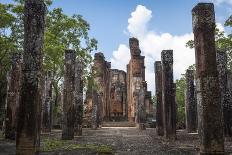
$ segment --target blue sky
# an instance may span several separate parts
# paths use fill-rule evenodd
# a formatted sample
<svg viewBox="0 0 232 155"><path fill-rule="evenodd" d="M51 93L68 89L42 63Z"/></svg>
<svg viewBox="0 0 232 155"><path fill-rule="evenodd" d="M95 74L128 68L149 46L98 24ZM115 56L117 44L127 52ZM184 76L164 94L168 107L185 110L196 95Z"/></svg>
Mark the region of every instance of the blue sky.
<svg viewBox="0 0 232 155"><path fill-rule="evenodd" d="M137 37L140 42L140 46L142 53L145 57L146 73L146 79L148 83L148 89L154 93L154 61L160 60L160 52L165 49L174 49L174 78L177 79L184 73L188 66L194 64L195 60L195 51L185 47L185 44L188 40L193 39L192 28L192 22L191 9L199 2L214 2L215 4L216 20L217 24L221 30L232 31L223 27L223 24L228 17L232 14L232 0L55 0L51 8L61 7L67 15L77 14L81 14L89 23L91 27L90 36L96 38L98 41L98 51L103 52L107 60L112 62L112 68L122 69L125 70L130 58L130 54L128 46L128 41L130 37ZM12 2L12 0L0 0L0 2L7 3Z"/></svg>
<svg viewBox="0 0 232 155"><path fill-rule="evenodd" d="M192 31L191 18L191 10L200 0L67 0L55 0L52 7L62 7L65 13L71 15L75 13L83 15L85 19L89 22L91 26L91 30L90 35L96 38L99 42L99 51L103 52L108 60L111 58L113 50L117 49L118 44L123 43L127 43L129 38L125 33L128 23L128 19L130 16L131 12L135 9L137 5L141 5L145 6L150 10L152 10L153 18L148 26L157 32L168 32L174 35L181 35ZM215 9L217 14L217 21L222 23L229 15L231 6L225 3L221 3L220 5L216 5Z"/></svg>

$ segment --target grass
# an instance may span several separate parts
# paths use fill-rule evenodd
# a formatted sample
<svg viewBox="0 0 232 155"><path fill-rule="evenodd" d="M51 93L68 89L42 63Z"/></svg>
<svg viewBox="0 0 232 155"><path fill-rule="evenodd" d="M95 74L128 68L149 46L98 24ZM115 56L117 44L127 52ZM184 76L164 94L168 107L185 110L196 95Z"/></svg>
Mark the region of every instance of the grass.
<svg viewBox="0 0 232 155"><path fill-rule="evenodd" d="M71 141L67 141L53 138L47 138L42 141L41 150L43 152L63 151L83 150L91 151L92 152L96 152L98 154L112 154L114 153L114 149L110 146L106 145L90 144L76 144Z"/></svg>

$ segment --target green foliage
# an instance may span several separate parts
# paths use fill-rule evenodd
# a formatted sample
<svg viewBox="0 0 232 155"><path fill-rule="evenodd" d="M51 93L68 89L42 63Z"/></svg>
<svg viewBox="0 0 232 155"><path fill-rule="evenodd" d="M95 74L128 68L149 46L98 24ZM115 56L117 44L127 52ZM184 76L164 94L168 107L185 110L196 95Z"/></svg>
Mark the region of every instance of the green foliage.
<svg viewBox="0 0 232 155"><path fill-rule="evenodd" d="M112 154L114 153L114 149L110 146L106 145L86 144L82 144L72 143L72 141L66 141L54 138L48 139L50 138L46 138L42 141L42 145L41 150L43 152L51 152L61 150L65 151L80 150L85 150L97 153L98 154Z"/></svg>
<svg viewBox="0 0 232 155"><path fill-rule="evenodd" d="M86 79L91 79L92 75L91 69L92 67L92 61L91 52L97 49L97 40L89 37L90 26L87 21L85 21L81 15L75 14L71 16L64 15L62 8L55 8L51 10L48 9L46 20L46 25L44 45L43 60L43 66L44 72L51 71L53 77L52 84L54 89L55 97L55 101L54 103L57 107L57 99L58 94L61 90L61 85L63 77L64 71L63 63L64 57L64 51L70 48L76 51L77 59L83 63L84 67L84 77L83 77L85 86L87 86L88 80ZM0 110L4 105L3 101L4 101L6 86L6 75L10 68L10 60L12 53L16 52L20 52L23 50L24 32L24 24L23 20L24 16L24 0L14 0L15 3L11 4L4 4L0 3L0 21L1 19L0 28L0 95ZM45 2L48 6L52 5L52 0L45 0ZM1 116L2 112L0 112L0 122L1 120Z"/></svg>
<svg viewBox="0 0 232 155"><path fill-rule="evenodd" d="M186 75L182 74L181 78L177 80L176 81L176 98L178 106L177 113L177 128L181 128L184 127L185 121L185 97L186 85L186 81L185 76Z"/></svg>
<svg viewBox="0 0 232 155"><path fill-rule="evenodd" d="M177 128L184 128L185 124L185 94L187 87L186 81L185 74L182 74L180 79L177 79L176 82L176 98L178 106L177 113ZM196 69L195 70L195 65L192 65L188 67L188 69L193 70L195 71Z"/></svg>
<svg viewBox="0 0 232 155"><path fill-rule="evenodd" d="M232 33L226 34L225 32L221 31L220 30L216 28L215 30L215 34L216 46L217 50L219 50L227 52L228 58L228 67L231 71L232 69ZM224 25L224 26L232 28L232 14L226 21ZM192 49L193 47L194 49L194 42L193 40L189 40L186 44L186 47L188 47Z"/></svg>

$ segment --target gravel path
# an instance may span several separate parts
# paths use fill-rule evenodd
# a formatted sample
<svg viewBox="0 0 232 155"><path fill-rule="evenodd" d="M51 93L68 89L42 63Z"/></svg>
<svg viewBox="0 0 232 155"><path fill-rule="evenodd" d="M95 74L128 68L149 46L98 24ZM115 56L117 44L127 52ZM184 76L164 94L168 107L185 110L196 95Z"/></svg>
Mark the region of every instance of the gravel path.
<svg viewBox="0 0 232 155"><path fill-rule="evenodd" d="M149 129L142 131L137 130L139 129L133 128L102 128L97 130L85 129L83 131L83 136L75 137L74 143L86 145L86 144L95 145L107 145L111 146L115 150L114 154L119 155L180 155L193 155L198 154L199 148L199 142L198 135L195 133L191 134L187 134L184 130L177 131L177 140L174 142L169 142L156 135L155 129ZM1 139L0 142L0 155L14 154L15 150L15 143ZM39 153L42 155L73 155L97 154L88 150L74 150L72 151L67 151L51 152ZM225 145L226 151L228 155L232 155L232 139L226 139ZM61 135L61 131L53 131L51 135L43 135L42 138L49 137L55 137L59 138Z"/></svg>

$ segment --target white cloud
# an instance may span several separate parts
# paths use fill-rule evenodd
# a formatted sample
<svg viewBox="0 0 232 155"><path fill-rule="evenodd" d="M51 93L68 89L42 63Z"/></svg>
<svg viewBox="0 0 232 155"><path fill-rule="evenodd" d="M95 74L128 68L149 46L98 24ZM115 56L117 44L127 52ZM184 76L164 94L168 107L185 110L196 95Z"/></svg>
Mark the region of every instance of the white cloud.
<svg viewBox="0 0 232 155"><path fill-rule="evenodd" d="M135 11L131 13L131 17L128 20L129 25L128 25L127 29L128 29L130 33L136 34L136 37L141 37L146 33L147 29L147 24L150 20L152 17L151 13L153 13L144 6L140 5L139 5L137 6Z"/></svg>
<svg viewBox="0 0 232 155"><path fill-rule="evenodd" d="M124 44L120 44L118 48L118 50L114 51L113 52L113 58L110 59L112 66L112 68L115 68L120 69L126 71L126 66L128 63L130 59L130 52L129 48L125 45Z"/></svg>
<svg viewBox="0 0 232 155"><path fill-rule="evenodd" d="M172 49L174 53L174 78L176 79L180 77L185 71L189 66L195 63L195 53L193 49L190 49L185 46L187 41L193 39L193 33L188 33L178 36L173 35L169 33L164 33L158 34L151 30L148 30L147 26L152 16L152 11L143 6L139 5L134 12L131 13L131 16L128 21L128 25L127 29L130 36L138 38L140 42L140 48L142 53L145 57L146 75L146 79L148 83L148 88L154 95L155 86L154 63L156 61L161 61L161 51L163 50ZM120 44L118 50L113 52L113 56L111 59L112 64L112 68L116 68L126 70L126 66L129 62L130 56L130 52L128 46L124 44ZM219 23L217 25L222 31L224 27Z"/></svg>
<svg viewBox="0 0 232 155"><path fill-rule="evenodd" d="M224 24L219 23L216 23L217 28L221 31L225 31L225 29L223 25Z"/></svg>
<svg viewBox="0 0 232 155"><path fill-rule="evenodd" d="M232 5L232 0L211 0L212 2L218 5L222 4L223 3L229 4Z"/></svg>

